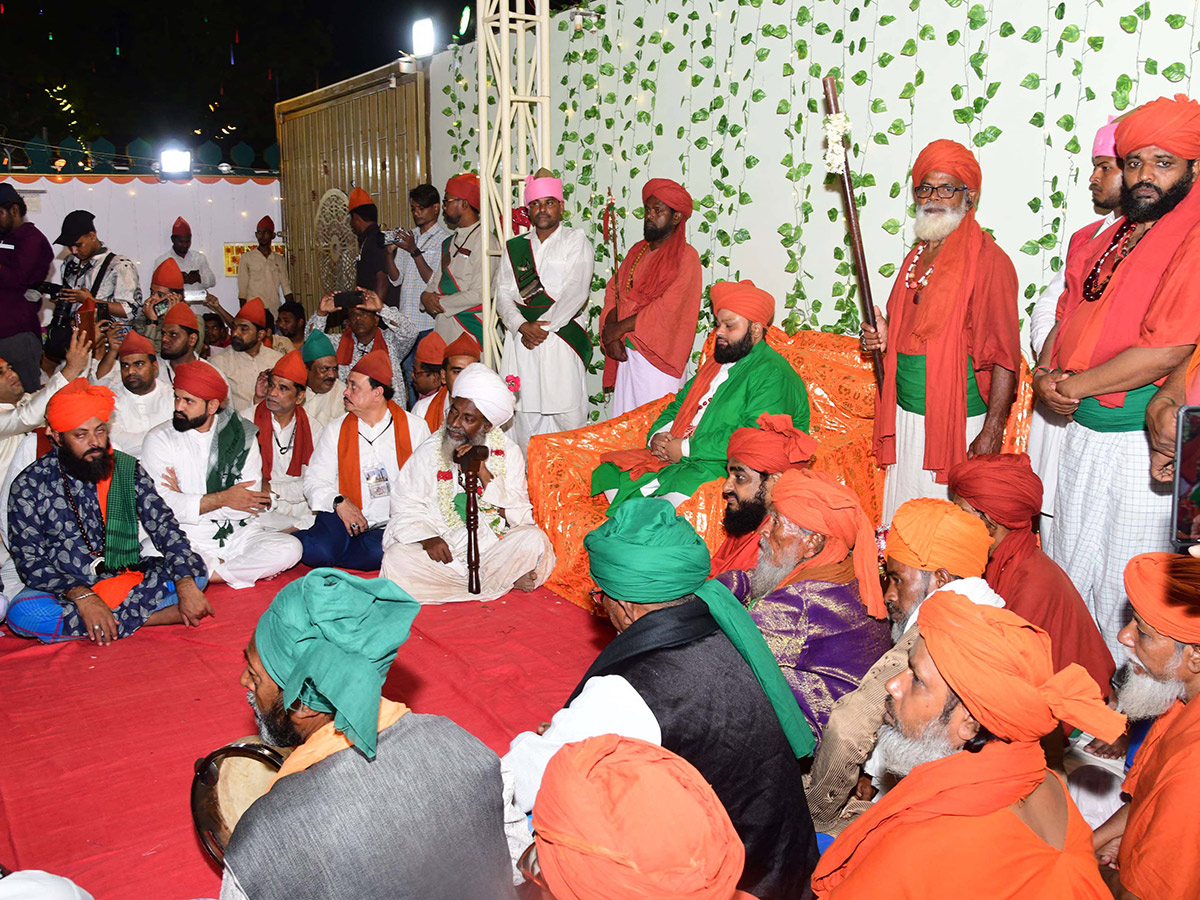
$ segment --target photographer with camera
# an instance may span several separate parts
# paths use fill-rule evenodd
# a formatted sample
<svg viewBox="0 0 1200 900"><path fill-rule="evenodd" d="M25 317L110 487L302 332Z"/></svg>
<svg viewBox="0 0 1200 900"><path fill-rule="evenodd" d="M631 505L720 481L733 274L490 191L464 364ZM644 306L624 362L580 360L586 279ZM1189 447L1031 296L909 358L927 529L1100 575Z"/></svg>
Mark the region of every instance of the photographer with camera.
<svg viewBox="0 0 1200 900"><path fill-rule="evenodd" d="M42 352L38 316L41 298L37 286L45 280L52 264L54 253L47 239L33 223L25 221L27 207L24 200L10 184L4 182L0 187L0 355L18 374L25 392L37 390L41 383L40 363ZM32 303L27 295L32 291L36 296Z"/></svg>
<svg viewBox="0 0 1200 900"><path fill-rule="evenodd" d="M132 260L108 250L97 236L94 215L86 210L76 210L65 216L60 234L53 243L66 247L70 254L62 265L61 280L63 287L60 297L74 306L90 299L95 302L98 320L109 319L128 326L144 302L138 271Z"/></svg>

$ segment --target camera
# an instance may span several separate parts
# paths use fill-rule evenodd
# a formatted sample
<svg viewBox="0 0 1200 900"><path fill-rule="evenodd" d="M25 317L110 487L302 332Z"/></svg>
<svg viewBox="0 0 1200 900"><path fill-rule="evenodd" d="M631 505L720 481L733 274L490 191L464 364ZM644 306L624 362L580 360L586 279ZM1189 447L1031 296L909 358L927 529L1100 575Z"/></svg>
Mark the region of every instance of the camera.
<svg viewBox="0 0 1200 900"><path fill-rule="evenodd" d="M411 233L408 229L400 228L387 230L382 229L377 233L378 247L383 248L393 245L398 245L407 235Z"/></svg>
<svg viewBox="0 0 1200 900"><path fill-rule="evenodd" d="M33 290L48 296L52 300L57 300L60 294L63 289L63 285L50 282L41 282L33 286Z"/></svg>

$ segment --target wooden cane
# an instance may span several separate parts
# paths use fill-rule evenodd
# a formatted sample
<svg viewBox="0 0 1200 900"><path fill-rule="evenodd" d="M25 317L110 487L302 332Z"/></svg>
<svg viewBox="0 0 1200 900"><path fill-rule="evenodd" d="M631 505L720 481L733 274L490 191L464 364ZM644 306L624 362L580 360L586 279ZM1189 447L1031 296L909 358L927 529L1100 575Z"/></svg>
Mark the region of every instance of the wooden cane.
<svg viewBox="0 0 1200 900"><path fill-rule="evenodd" d="M856 199L851 177L848 150L843 146L845 161L840 178L846 202L846 215L851 241L851 247L858 276L863 317L863 321L874 329L878 327L875 315L864 245L858 216ZM827 76L822 81L829 114L834 115L840 112L836 81L835 77ZM882 392L884 367L881 351L874 349L871 353L877 387Z"/></svg>
<svg viewBox="0 0 1200 900"><path fill-rule="evenodd" d="M479 512L478 507L478 487L480 467L488 457L490 452L486 446L474 446L458 460L464 476L464 486L466 493L467 560L468 578L468 592L476 595L481 592L480 573L480 554L478 540Z"/></svg>

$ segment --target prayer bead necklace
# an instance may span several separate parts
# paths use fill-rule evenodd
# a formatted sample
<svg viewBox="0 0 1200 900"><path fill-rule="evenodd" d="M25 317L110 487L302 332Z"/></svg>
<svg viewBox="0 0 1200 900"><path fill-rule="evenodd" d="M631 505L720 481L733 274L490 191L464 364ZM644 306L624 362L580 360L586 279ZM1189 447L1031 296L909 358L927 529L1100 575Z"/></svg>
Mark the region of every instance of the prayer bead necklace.
<svg viewBox="0 0 1200 900"><path fill-rule="evenodd" d="M1101 284L1097 284L1099 276L1108 257L1116 250L1122 248L1127 238L1136 226L1135 222L1127 221L1119 227L1105 252L1093 266L1083 284L1082 293L1084 302L1094 302L1102 296L1117 268L1129 251L1121 249L1116 259L1112 270Z"/></svg>
<svg viewBox="0 0 1200 900"><path fill-rule="evenodd" d="M634 273L639 263L646 251L648 244L644 242L637 256L633 261L630 267L627 285L627 291L633 291L633 283Z"/></svg>
<svg viewBox="0 0 1200 900"><path fill-rule="evenodd" d="M912 278L916 266L929 243L922 241L905 274L905 284L907 289L915 291L914 304L920 304L921 291L928 283L935 266L931 264L921 277L914 282Z"/></svg>
<svg viewBox="0 0 1200 900"><path fill-rule="evenodd" d="M73 493L69 485L66 474L60 460L59 470L65 494L77 524L78 529L86 547L93 560L89 565L89 569L94 577L99 575L105 562L104 556L92 544L89 538L81 516Z"/></svg>

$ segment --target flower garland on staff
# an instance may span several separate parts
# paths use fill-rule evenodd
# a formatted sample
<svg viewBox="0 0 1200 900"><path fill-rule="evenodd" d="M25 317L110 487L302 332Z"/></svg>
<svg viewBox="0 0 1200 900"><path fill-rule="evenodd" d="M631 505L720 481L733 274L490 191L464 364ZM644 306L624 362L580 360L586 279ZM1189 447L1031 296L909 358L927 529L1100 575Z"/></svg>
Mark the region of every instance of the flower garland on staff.
<svg viewBox="0 0 1200 900"><path fill-rule="evenodd" d="M444 445L439 452L439 468L437 474L437 494L438 508L446 524L453 530L465 526L465 487L462 474L456 463L447 457ZM494 478L504 479L508 460L503 449L504 441L502 430L494 427L488 433L485 442L489 449L489 457L486 463ZM508 529L508 524L498 508L482 499L483 487L478 484L480 522L485 522L495 535L502 536Z"/></svg>

